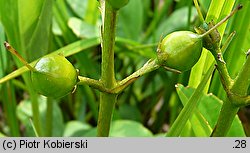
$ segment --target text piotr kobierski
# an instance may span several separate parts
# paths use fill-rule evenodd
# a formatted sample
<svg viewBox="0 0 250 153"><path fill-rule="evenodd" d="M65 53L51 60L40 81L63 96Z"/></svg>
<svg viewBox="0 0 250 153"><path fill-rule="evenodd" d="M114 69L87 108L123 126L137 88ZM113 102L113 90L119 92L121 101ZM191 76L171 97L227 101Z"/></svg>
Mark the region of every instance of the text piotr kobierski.
<svg viewBox="0 0 250 153"><path fill-rule="evenodd" d="M41 141L35 140L30 141L26 140L20 140L19 143L19 147L20 149L29 148L87 148L87 140L72 141L60 140L45 140Z"/></svg>

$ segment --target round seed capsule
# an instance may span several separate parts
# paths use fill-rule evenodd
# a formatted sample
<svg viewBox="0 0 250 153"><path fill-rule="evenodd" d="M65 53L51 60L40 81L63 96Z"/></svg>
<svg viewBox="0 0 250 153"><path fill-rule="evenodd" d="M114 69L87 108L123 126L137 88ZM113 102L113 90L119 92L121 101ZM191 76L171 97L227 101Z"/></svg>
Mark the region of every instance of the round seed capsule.
<svg viewBox="0 0 250 153"><path fill-rule="evenodd" d="M162 41L158 49L157 56L159 64L163 66L183 72L189 70L195 65L199 58L201 54L202 48L202 38L197 34L190 31L177 31L179 32L174 32L166 36Z"/></svg>
<svg viewBox="0 0 250 153"><path fill-rule="evenodd" d="M77 74L76 70L73 66L64 56L60 55L49 55L42 58L36 63L35 68L34 66L35 71L31 71L31 78L33 85L34 88L38 93L43 95L49 97L59 98L64 96L71 92L74 88L77 82Z"/></svg>

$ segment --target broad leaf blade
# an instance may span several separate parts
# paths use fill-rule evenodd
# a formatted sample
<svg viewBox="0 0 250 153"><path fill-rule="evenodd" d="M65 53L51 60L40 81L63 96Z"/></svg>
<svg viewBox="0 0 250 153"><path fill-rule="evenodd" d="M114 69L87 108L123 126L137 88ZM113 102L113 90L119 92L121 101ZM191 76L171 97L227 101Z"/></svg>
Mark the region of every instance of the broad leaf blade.
<svg viewBox="0 0 250 153"><path fill-rule="evenodd" d="M153 136L151 132L141 124L141 123L129 120L118 120L113 122L111 127L110 134L111 137L149 137Z"/></svg>
<svg viewBox="0 0 250 153"><path fill-rule="evenodd" d="M22 1L12 0L7 1L3 0L0 0L0 4L1 8L0 10L2 23L3 23L9 42L28 60L33 60L47 53L48 49L50 35L51 29L50 31L51 26L52 16L52 9L53 1L49 0L35 0L37 1L29 0Z"/></svg>
<svg viewBox="0 0 250 153"><path fill-rule="evenodd" d="M151 137L154 135L148 129L144 127L141 123L129 120L116 120L111 124L110 135L112 137ZM95 137L97 133L97 129L95 128L91 129L83 136L91 137Z"/></svg>
<svg viewBox="0 0 250 153"><path fill-rule="evenodd" d="M192 115L199 104L199 101L200 99L205 86L211 75L214 70L214 68L212 65L207 72L205 76L202 80L201 82L193 94L192 94L187 103L182 110L173 124L170 129L166 136L179 136L182 130L186 124L186 123L188 120Z"/></svg>
<svg viewBox="0 0 250 153"><path fill-rule="evenodd" d="M200 113L202 116L208 123L211 127L212 128L214 128L216 124L219 114L220 110L222 106L222 101L215 96L211 94L205 94L203 93L201 98L200 101L201 101L199 106L197 110L196 111ZM245 136L244 128L243 127L240 120L239 119L237 115L234 120L227 136ZM178 95L179 93L183 94L181 95L182 97L185 96L188 98L190 98L193 93L194 93L195 89L189 87L185 87L179 84L178 89L179 90ZM193 121L192 125L193 124L192 126L198 126Z"/></svg>
<svg viewBox="0 0 250 153"><path fill-rule="evenodd" d="M17 116L22 123L23 124L24 124L26 128L25 131L26 136L36 136L33 134L35 134L29 119L32 118L31 103L31 101L29 100L25 100L20 102L17 108ZM61 110L56 102L53 102L53 113L52 119L53 117L52 130L52 136L62 136L64 127L63 118ZM46 123L46 113L47 107L46 98L45 98L42 96L40 96L39 99L39 111L41 115L41 120L44 122L42 123ZM43 128L41 129L45 130L45 124L43 124ZM45 133L45 131L42 132Z"/></svg>
<svg viewBox="0 0 250 153"><path fill-rule="evenodd" d="M117 35L122 37L127 38L134 40L139 40L142 31L143 25L143 9L142 0L131 0L126 6L119 11L118 25L117 30Z"/></svg>
<svg viewBox="0 0 250 153"><path fill-rule="evenodd" d="M199 111L197 108L196 108L193 115L189 120L189 122L190 122L194 132L196 136L209 136L211 134L212 130L211 126L209 125L207 120L204 117ZM184 107L188 101L188 100L191 96L191 94L187 96L185 92L183 90L183 85L179 84L177 86L177 92L180 99Z"/></svg>
<svg viewBox="0 0 250 153"><path fill-rule="evenodd" d="M66 126L65 127L63 136L66 137L75 137L84 136L85 133L90 129L91 129L91 126L89 124L83 123L79 121L73 120L75 121L71 121L67 122Z"/></svg>

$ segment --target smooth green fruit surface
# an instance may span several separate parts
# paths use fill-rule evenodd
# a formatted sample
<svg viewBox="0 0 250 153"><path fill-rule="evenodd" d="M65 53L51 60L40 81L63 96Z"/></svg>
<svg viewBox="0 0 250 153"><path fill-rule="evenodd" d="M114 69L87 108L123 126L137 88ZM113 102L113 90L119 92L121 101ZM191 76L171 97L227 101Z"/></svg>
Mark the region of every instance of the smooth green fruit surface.
<svg viewBox="0 0 250 153"><path fill-rule="evenodd" d="M189 70L195 65L199 58L201 54L202 48L202 39L198 34L188 31L177 31L179 32L174 32L168 35L164 38L159 46L157 54L158 61L160 65L183 72Z"/></svg>
<svg viewBox="0 0 250 153"><path fill-rule="evenodd" d="M129 1L130 0L107 0L113 8L117 10L125 6Z"/></svg>
<svg viewBox="0 0 250 153"><path fill-rule="evenodd" d="M77 73L74 67L73 66L64 56L60 55L49 55L42 58L36 63L35 67L36 71L31 71L31 78L33 85L34 88L38 93L48 97L60 98L66 95L72 91L77 82Z"/></svg>

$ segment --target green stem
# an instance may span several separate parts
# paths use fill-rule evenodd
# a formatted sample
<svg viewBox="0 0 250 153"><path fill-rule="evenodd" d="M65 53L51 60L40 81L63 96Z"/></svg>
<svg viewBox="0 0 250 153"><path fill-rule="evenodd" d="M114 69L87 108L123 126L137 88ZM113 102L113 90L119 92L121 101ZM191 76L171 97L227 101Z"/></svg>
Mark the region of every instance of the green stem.
<svg viewBox="0 0 250 153"><path fill-rule="evenodd" d="M199 36L202 37L203 37L207 35L212 32L212 31L216 29L221 25L224 23L231 17L239 10L242 9L242 5L238 5L233 11L219 22L214 26L210 29L201 35Z"/></svg>
<svg viewBox="0 0 250 153"><path fill-rule="evenodd" d="M104 86L101 81L96 80L89 78L81 76L78 76L79 82L76 84L81 85L87 85L96 89L97 89L102 92L110 93L110 91L106 88Z"/></svg>
<svg viewBox="0 0 250 153"><path fill-rule="evenodd" d="M88 85L96 89L97 89L102 92L109 94L118 94L121 92L132 83L140 77L145 74L155 70L159 68L158 62L154 59L149 59L147 63L143 65L140 69L130 75L124 79L118 82L117 83L112 89L107 89L109 88L104 87L103 83L100 81L85 77L81 76L78 76L79 82L76 84L81 85Z"/></svg>
<svg viewBox="0 0 250 153"><path fill-rule="evenodd" d="M34 133L36 137L39 137L39 135L35 127L33 120L30 118L29 119L30 123L32 127Z"/></svg>
<svg viewBox="0 0 250 153"><path fill-rule="evenodd" d="M116 17L117 13L112 7L109 3L105 3L105 1L103 0L99 2L101 2L103 22L102 31L102 65L101 76L101 80L105 88L110 89L114 88L116 84L116 82L114 70L114 53L115 37L115 33ZM100 103L98 120L97 129L97 136L105 137L109 136L110 125L112 118L113 111L116 100L117 95L113 94L101 93L100 96Z"/></svg>
<svg viewBox="0 0 250 153"><path fill-rule="evenodd" d="M231 90L234 93L238 95L246 96L247 94L248 88L250 84L250 57L247 56L247 59L242 69L238 75L235 80L235 82Z"/></svg>
<svg viewBox="0 0 250 153"><path fill-rule="evenodd" d="M238 75L234 82L231 82L232 86L227 85L225 80L229 77L228 72L226 68L225 63L221 62L218 57L216 59L218 66L218 70L220 74L221 80L226 91L228 95L228 100L224 102L218 119L217 124L211 136L216 137L222 136L226 136L227 132L228 132L235 117L241 105L245 105L249 104L249 96L247 96L247 92L250 82L250 60L248 56L247 59L241 71Z"/></svg>
<svg viewBox="0 0 250 153"><path fill-rule="evenodd" d="M204 23L205 21L205 20L200 9L199 5L197 0L193 0L194 3L199 16L201 22Z"/></svg>
<svg viewBox="0 0 250 153"><path fill-rule="evenodd" d="M104 86L108 88L112 88L116 83L114 69L114 53L115 37L115 33L116 15L116 11L111 7L109 3L105 3L104 1L105 5L104 10L104 14L103 21L104 21L102 29L102 70L101 79L103 82Z"/></svg>
<svg viewBox="0 0 250 153"><path fill-rule="evenodd" d="M35 68L34 68L31 66L29 64L15 49L7 42L4 42L4 44L5 48L18 58L26 67L32 71L36 71Z"/></svg>
<svg viewBox="0 0 250 153"><path fill-rule="evenodd" d="M249 99L248 90L250 83L250 59L247 55L247 59L243 66L241 70L235 79L234 83L230 91L230 92L227 93L229 98L234 105L239 107L244 106L250 105L249 104Z"/></svg>
<svg viewBox="0 0 250 153"><path fill-rule="evenodd" d="M52 125L53 119L53 102L51 98L48 98L47 100L47 104L46 119L46 137L50 137L52 136L52 132L53 126L52 128L53 123Z"/></svg>
<svg viewBox="0 0 250 153"><path fill-rule="evenodd" d="M9 127L10 133L11 135L9 136L18 137L20 136L20 134L17 116L15 112L16 112L16 107L17 109L16 102L17 104L15 97L15 93L14 88L12 82L8 82L2 85L3 89L1 94L3 102L3 109L6 116L6 120Z"/></svg>
<svg viewBox="0 0 250 153"><path fill-rule="evenodd" d="M118 82L116 87L113 90L112 88L112 92L116 93L120 93L122 91L128 86L140 77L145 74L155 70L159 68L160 66L158 64L157 60L150 59L145 65L144 63L144 66L132 74L121 81Z"/></svg>
<svg viewBox="0 0 250 153"><path fill-rule="evenodd" d="M40 117L39 104L38 99L38 95L34 90L32 86L31 82L28 75L30 74L25 73L27 74L23 74L24 81L27 86L27 87L29 90L30 97L32 109L32 118L35 130L36 130L38 136L43 136L42 129L42 125Z"/></svg>
<svg viewBox="0 0 250 153"><path fill-rule="evenodd" d="M239 107L235 107L234 104L233 106L230 100L226 100L223 104L222 107L218 120L218 121L214 130L213 131L211 136L214 137L221 137L226 136L237 113L239 109Z"/></svg>
<svg viewBox="0 0 250 153"><path fill-rule="evenodd" d="M100 98L99 114L98 117L97 134L97 136L102 137L108 137L109 135L111 120L112 120L112 116L116 100L117 95L104 93L101 93Z"/></svg>
<svg viewBox="0 0 250 153"><path fill-rule="evenodd" d="M230 76L227 69L226 64L224 61L221 50L219 49L218 49L214 52L212 52L217 64L217 69L220 75L221 81L223 86L227 93L228 91L229 93L229 91L233 84L233 81Z"/></svg>
<svg viewBox="0 0 250 153"><path fill-rule="evenodd" d="M32 106L32 110L33 120L34 126L37 132L38 136L43 136L42 131L42 126L40 118L39 108L38 99L37 93L35 93L33 89L29 86L29 90L30 88L29 92L31 96ZM25 80L26 84L28 83Z"/></svg>
<svg viewBox="0 0 250 153"><path fill-rule="evenodd" d="M224 102L222 106L221 110L216 126L211 135L213 137L219 137L226 136L237 113L239 109L240 108L233 105L232 99L230 99L230 98ZM220 49L219 49L212 51L212 52L217 64L217 69L219 73L222 84L226 92L229 93L231 88L234 83L229 74L227 69L226 64L223 59L222 52Z"/></svg>

